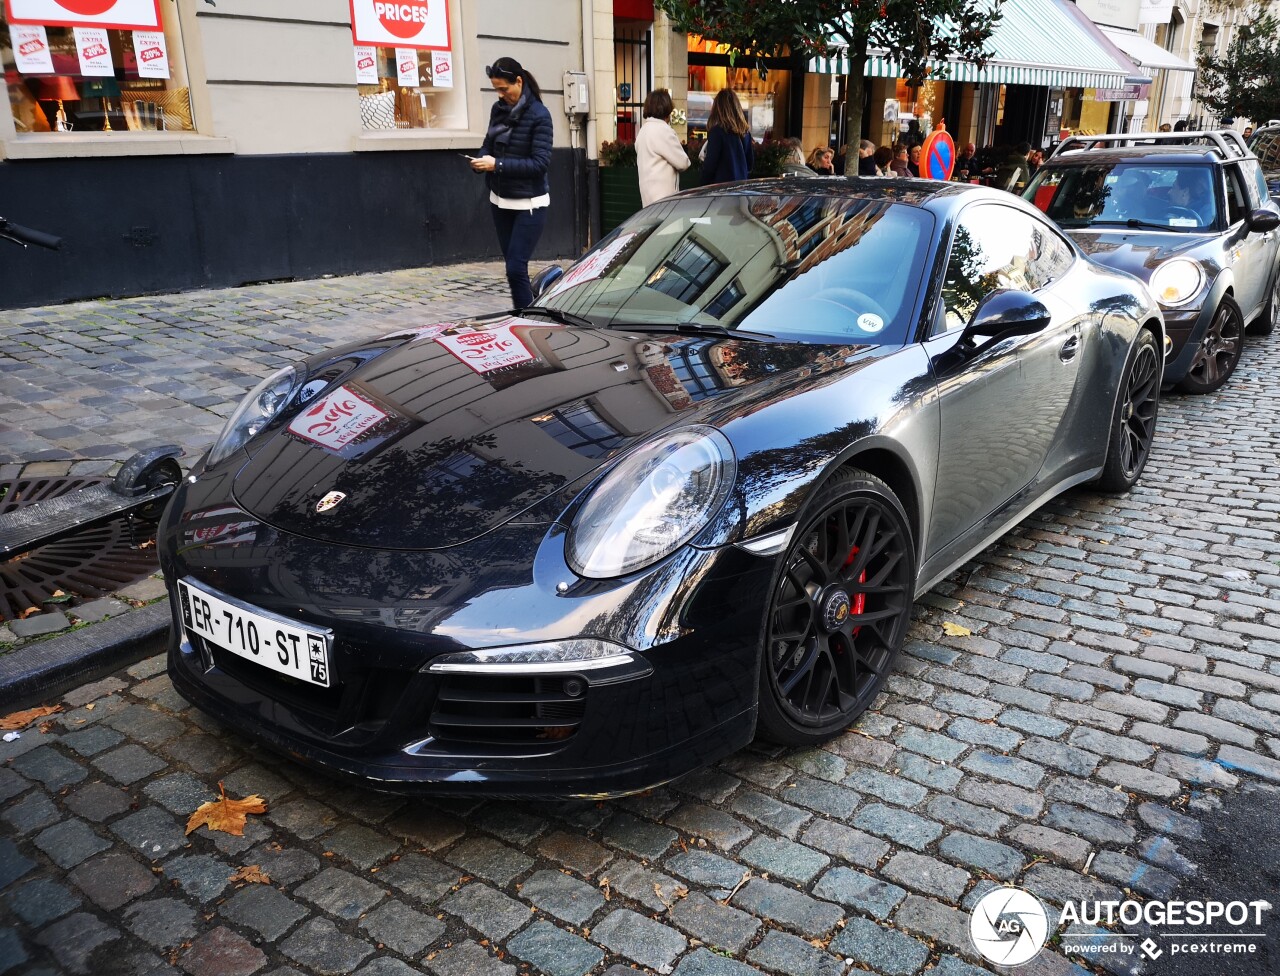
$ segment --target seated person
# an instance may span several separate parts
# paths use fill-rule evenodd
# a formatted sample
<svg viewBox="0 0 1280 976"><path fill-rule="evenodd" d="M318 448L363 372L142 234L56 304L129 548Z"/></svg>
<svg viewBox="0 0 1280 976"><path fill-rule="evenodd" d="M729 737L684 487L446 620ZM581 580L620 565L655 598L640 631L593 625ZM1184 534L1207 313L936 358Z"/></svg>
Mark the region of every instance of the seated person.
<svg viewBox="0 0 1280 976"><path fill-rule="evenodd" d="M1180 219L1189 219L1194 213L1200 225L1206 225L1213 222L1215 211L1212 189L1206 171L1183 169L1178 174L1169 191L1168 198L1168 215L1171 223Z"/></svg>

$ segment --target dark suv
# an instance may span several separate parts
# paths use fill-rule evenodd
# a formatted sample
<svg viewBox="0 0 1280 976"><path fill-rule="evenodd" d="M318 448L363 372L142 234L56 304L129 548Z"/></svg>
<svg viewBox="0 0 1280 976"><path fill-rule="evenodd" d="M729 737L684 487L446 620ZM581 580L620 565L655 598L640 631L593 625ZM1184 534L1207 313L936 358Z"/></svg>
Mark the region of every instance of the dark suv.
<svg viewBox="0 0 1280 976"><path fill-rule="evenodd" d="M1135 275L1147 282L1162 308L1170 344L1164 378L1186 392L1208 393L1222 386L1234 371L1243 351L1246 322L1258 333L1270 333L1280 309L1280 206L1272 200L1260 163L1234 131L1157 134L1143 133L1068 138L1037 172L1023 195L1058 223L1097 262Z"/></svg>
<svg viewBox="0 0 1280 976"><path fill-rule="evenodd" d="M1264 127L1258 129L1252 136L1249 144L1251 150L1258 160L1273 199L1280 199L1280 120L1272 120Z"/></svg>

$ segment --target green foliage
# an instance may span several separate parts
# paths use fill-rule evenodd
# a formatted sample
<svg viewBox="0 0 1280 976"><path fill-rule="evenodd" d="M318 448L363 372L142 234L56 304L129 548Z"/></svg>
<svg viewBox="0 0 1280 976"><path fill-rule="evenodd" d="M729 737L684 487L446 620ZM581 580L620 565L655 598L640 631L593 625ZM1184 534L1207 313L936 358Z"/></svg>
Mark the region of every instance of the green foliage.
<svg viewBox="0 0 1280 976"><path fill-rule="evenodd" d="M769 142L755 148L754 163L749 175L754 178L761 177L775 177L781 175L784 163L792 150L781 142Z"/></svg>
<svg viewBox="0 0 1280 976"><path fill-rule="evenodd" d="M1243 117L1262 122L1280 116L1280 20L1256 10L1249 22L1240 26L1222 58L1206 53L1197 58L1199 71L1195 85L1195 96L1220 117Z"/></svg>
<svg viewBox="0 0 1280 976"><path fill-rule="evenodd" d="M945 76L945 70L930 66L929 61L944 63L951 58L986 64L984 47L1000 18L1001 0L787 0L655 0L655 6L669 15L676 29L710 38L727 46L735 57L742 57L764 74L764 58L791 52L818 56L829 52L834 42L847 44L850 76L847 98L846 132L855 146L861 131L865 60L870 48L886 49L912 83ZM857 153L847 153L845 173L856 173Z"/></svg>
<svg viewBox="0 0 1280 976"><path fill-rule="evenodd" d="M601 144L599 160L601 166L637 167L637 156L634 144L620 141L606 141Z"/></svg>

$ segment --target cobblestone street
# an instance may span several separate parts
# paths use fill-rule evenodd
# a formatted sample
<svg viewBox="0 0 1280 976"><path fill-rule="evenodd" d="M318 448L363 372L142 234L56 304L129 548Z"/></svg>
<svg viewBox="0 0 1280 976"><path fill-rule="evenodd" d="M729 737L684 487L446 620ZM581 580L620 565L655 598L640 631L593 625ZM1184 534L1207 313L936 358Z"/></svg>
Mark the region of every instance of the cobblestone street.
<svg viewBox="0 0 1280 976"><path fill-rule="evenodd" d="M1252 338L1236 375L1217 395L1165 399L1152 460L1138 488L1120 499L1077 489L1043 509L917 602L914 628L886 691L855 727L818 750L751 747L710 768L645 794L607 803L413 801L334 783L252 743L185 705L155 656L65 695L60 712L0 748L0 973L185 974L199 976L595 974L639 971L714 976L754 973L972 976L987 971L969 938L969 908L996 883L1017 884L1055 906L1074 898L1198 896L1203 863L1191 854L1245 792L1268 791L1272 811L1280 804L1280 339ZM0 476L103 472L139 448L172 441L188 448L187 465L210 442L244 390L285 361L338 342L501 307L505 291L498 265L469 265L0 313ZM188 815L219 792L261 795L269 806L240 836L185 829ZM1165 972L1133 953L1069 959L1050 945L1017 975ZM1260 954L1210 971L1245 976L1280 971L1275 932ZM235 879L250 864L270 876L267 884ZM1256 898L1277 899L1260 866ZM1235 839L1237 858L1251 857L1248 837Z"/></svg>

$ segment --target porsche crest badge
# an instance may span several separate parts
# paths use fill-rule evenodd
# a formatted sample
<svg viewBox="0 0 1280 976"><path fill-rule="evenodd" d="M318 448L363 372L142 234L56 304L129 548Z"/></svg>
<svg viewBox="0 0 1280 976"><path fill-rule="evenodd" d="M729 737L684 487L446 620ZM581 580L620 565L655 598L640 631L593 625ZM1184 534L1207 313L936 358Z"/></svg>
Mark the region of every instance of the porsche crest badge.
<svg viewBox="0 0 1280 976"><path fill-rule="evenodd" d="M342 502L346 497L345 493L338 491L331 491L324 496L320 501L316 503L315 510L318 513L323 513L334 508Z"/></svg>

